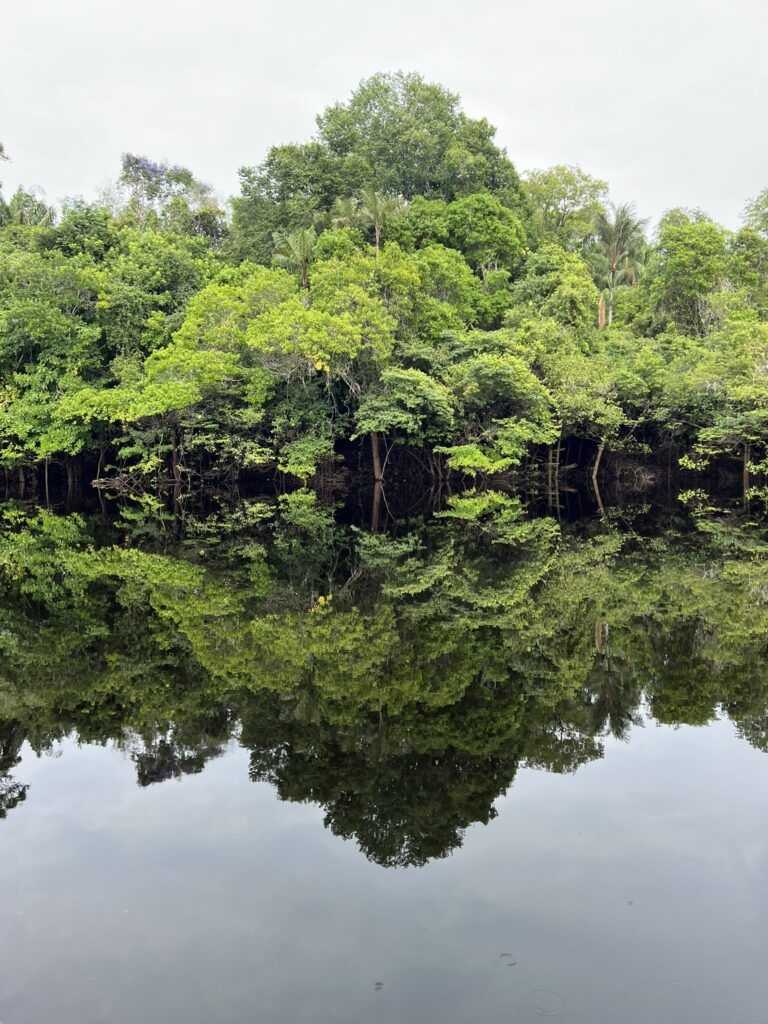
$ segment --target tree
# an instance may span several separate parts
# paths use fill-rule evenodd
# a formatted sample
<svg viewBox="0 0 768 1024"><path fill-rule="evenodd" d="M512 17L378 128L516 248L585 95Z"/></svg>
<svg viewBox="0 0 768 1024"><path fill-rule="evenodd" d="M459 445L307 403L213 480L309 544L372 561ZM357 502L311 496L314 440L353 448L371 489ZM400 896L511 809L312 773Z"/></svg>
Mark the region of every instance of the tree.
<svg viewBox="0 0 768 1024"><path fill-rule="evenodd" d="M462 434L453 444L436 449L446 455L448 467L472 476L494 474L520 464L530 445L551 443L556 435L551 396L523 358L515 354L496 351L482 352L484 336L480 335L474 340L478 349L450 367L445 376L456 397L456 403L461 414Z"/></svg>
<svg viewBox="0 0 768 1024"><path fill-rule="evenodd" d="M53 207L45 203L43 190L24 191L20 186L3 207L0 224L13 224L21 226L38 227L44 228L52 226L56 219L56 212Z"/></svg>
<svg viewBox="0 0 768 1024"><path fill-rule="evenodd" d="M358 200L353 197L340 197L335 200L331 213L330 223L331 229L350 228L357 227L361 222L360 204Z"/></svg>
<svg viewBox="0 0 768 1024"><path fill-rule="evenodd" d="M616 442L629 417L621 405L617 376L623 369L619 366L613 367L610 358L604 351L596 358L590 358L576 345L567 345L545 354L541 359L545 385L551 395L559 428L558 447L562 436L574 435L594 441L597 446L592 472L592 482L596 485L602 458L607 448Z"/></svg>
<svg viewBox="0 0 768 1024"><path fill-rule="evenodd" d="M274 233L273 238L274 244L273 261L299 273L302 288L309 288L309 268L314 256L314 251L317 240L317 234L313 228L301 229L290 232L283 231Z"/></svg>
<svg viewBox="0 0 768 1024"><path fill-rule="evenodd" d="M523 203L519 179L511 162L493 141L496 130L483 119L470 119L462 112L458 96L439 86L427 82L418 75L398 73L393 75L378 74L360 84L347 102L328 107L317 119L317 139L306 143L274 146L260 166L240 169L241 194L233 200L232 251L237 257L266 262L270 259L272 234L279 230L290 231L328 219L337 200L359 195L365 189L410 200L419 195L449 200L481 191L493 192L506 205L516 209Z"/></svg>
<svg viewBox="0 0 768 1024"><path fill-rule="evenodd" d="M446 386L417 369L390 368L382 372L378 387L369 391L361 400L355 417L357 432L371 436L374 456L374 474L376 479L382 479L386 468L386 458L382 464L379 455L379 435L389 435L419 447L445 437L454 424L453 396Z"/></svg>
<svg viewBox="0 0 768 1024"><path fill-rule="evenodd" d="M610 212L601 210L597 214L593 223L593 237L589 252L595 268L598 281L605 280L609 291L608 310L608 326L613 322L614 304L616 285L625 277L627 265L635 266L634 261L645 244L644 228L646 221L637 218L632 204L626 204L611 208Z"/></svg>
<svg viewBox="0 0 768 1024"><path fill-rule="evenodd" d="M727 277L732 284L740 290L746 304L755 310L758 316L763 320L768 319L768 234L761 234L752 228L746 227L728 239L728 256Z"/></svg>
<svg viewBox="0 0 768 1024"><path fill-rule="evenodd" d="M648 267L645 290L650 300L654 325L658 331L672 322L682 333L704 336L719 313L713 302L713 294L721 290L727 274L727 254L725 232L709 220L665 222L660 228L658 240Z"/></svg>
<svg viewBox="0 0 768 1024"><path fill-rule="evenodd" d="M483 120L472 120L462 112L458 96L416 74L399 72L395 74L377 74L361 83L347 102L328 107L317 119L319 140L338 158L357 157L368 170L366 184L381 192L410 198L416 195L437 195L447 199L485 189L503 193L511 202L519 199L519 180L512 165L493 142L495 129Z"/></svg>
<svg viewBox="0 0 768 1024"><path fill-rule="evenodd" d="M523 188L532 208L530 231L534 237L541 240L549 239L555 241L568 251L577 250L589 236L596 218L605 211L609 184L584 172L580 167L571 165L557 165L547 169L530 171L524 178Z"/></svg>
<svg viewBox="0 0 768 1024"><path fill-rule="evenodd" d="M495 197L487 194L478 194L456 200L446 207L446 222L448 233L448 244L462 252L469 264L482 276L500 269L513 273L517 271L524 255L526 242L524 230L518 217Z"/></svg>
<svg viewBox="0 0 768 1024"><path fill-rule="evenodd" d="M370 188L361 190L361 203L357 211L360 224L372 227L374 234L374 244L377 255L379 251L382 231L385 225L395 220L402 210L402 202L399 197L380 193Z"/></svg>
<svg viewBox="0 0 768 1024"><path fill-rule="evenodd" d="M695 410L696 428L693 446L694 459L686 458L686 464L699 469L714 457L725 455L737 456L741 459L744 502L749 500L750 478L753 466L765 462L768 445L768 325L739 317L725 322L722 328L709 336L705 347L695 360L680 358L674 369L674 388L681 390L690 410Z"/></svg>
<svg viewBox="0 0 768 1024"><path fill-rule="evenodd" d="M764 234L768 235L768 188L766 188L746 204L744 211L744 223L749 227Z"/></svg>
<svg viewBox="0 0 768 1024"><path fill-rule="evenodd" d="M578 253L567 252L553 243L546 243L527 257L523 273L512 289L512 297L519 302L533 308L538 315L551 318L584 334L594 326L599 300L599 296L586 263Z"/></svg>
<svg viewBox="0 0 768 1024"><path fill-rule="evenodd" d="M447 245L449 240L449 230L447 218L448 203L441 199L428 199L422 196L416 196L407 205L402 216L394 226L393 238L409 251L434 243Z"/></svg>
<svg viewBox="0 0 768 1024"><path fill-rule="evenodd" d="M525 474L533 480L546 459L551 502L561 469L590 458L596 479L604 451L645 454L667 443L701 466L711 457L740 456L754 497L765 467L761 332L768 316L768 234L761 227L762 194L748 206L753 226L726 232L699 210L680 207L666 213L650 246L631 206L605 207L605 184L570 165L532 171L523 187L485 120L467 117L457 95L414 74L375 75L319 117L314 140L272 147L261 166L243 169L231 231L209 188L184 167L124 153L119 193L112 203L65 202L58 218L40 196L22 190L0 206L0 458L12 491L26 496L63 465L73 489L79 475L157 503L155 490L194 491L193 481L231 485L246 468L309 482L363 469L356 442L367 433L375 476L381 476L389 451L397 452L386 470L402 479L424 466L434 481L454 485L459 474Z"/></svg>
<svg viewBox="0 0 768 1024"><path fill-rule="evenodd" d="M210 186L198 180L188 168L163 162L155 162L143 156L123 153L119 187L128 195L118 197L116 213L120 216L129 218L141 228L158 221L168 228L184 233L201 235L217 242L224 236L224 216L215 200Z"/></svg>
<svg viewBox="0 0 768 1024"><path fill-rule="evenodd" d="M240 168L240 195L232 200L233 215L231 249L235 258L269 262L274 231L293 231L323 219L332 211L337 200L352 196L368 183L368 168L356 155L338 157L319 141L304 144L291 144L272 147L263 163L257 167Z"/></svg>

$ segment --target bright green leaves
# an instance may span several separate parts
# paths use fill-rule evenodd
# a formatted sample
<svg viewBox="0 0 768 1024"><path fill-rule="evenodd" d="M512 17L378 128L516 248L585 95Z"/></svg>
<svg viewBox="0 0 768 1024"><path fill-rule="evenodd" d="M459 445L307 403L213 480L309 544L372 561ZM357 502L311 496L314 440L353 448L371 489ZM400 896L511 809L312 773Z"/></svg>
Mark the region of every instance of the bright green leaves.
<svg viewBox="0 0 768 1024"><path fill-rule="evenodd" d="M49 255L21 251L3 259L0 269L0 373L11 373L22 369L26 364L41 360L49 363L69 361L70 365L79 361L92 364L99 356L94 350L99 339L99 330L93 325L97 297L103 278L99 271L86 260L69 260L57 253Z"/></svg>
<svg viewBox="0 0 768 1024"><path fill-rule="evenodd" d="M16 253L5 261L0 274L0 460L9 466L44 460L55 454L76 454L87 444L88 432L67 420L63 407L68 396L76 393L99 366L101 332L94 322L97 296L102 277L99 271L86 260L67 259L59 254L43 255L31 253Z"/></svg>
<svg viewBox="0 0 768 1024"><path fill-rule="evenodd" d="M278 470L301 480L304 484L316 473L318 466L333 459L333 437L306 433L288 441L280 447L276 465Z"/></svg>
<svg viewBox="0 0 768 1024"><path fill-rule="evenodd" d="M476 323L481 292L481 286L459 252L434 243L415 253L411 259L418 270L422 295L418 307L417 328L421 334L438 338L447 331Z"/></svg>
<svg viewBox="0 0 768 1024"><path fill-rule="evenodd" d="M678 362L677 392L676 399L681 405L686 401L697 410L699 427L695 437L694 449L699 456L706 459L719 454L731 453L743 455L746 464L750 457L744 454L745 445L764 444L768 433L768 325L736 320L725 325L723 329L708 338L705 352L694 363L682 356Z"/></svg>
<svg viewBox="0 0 768 1024"><path fill-rule="evenodd" d="M446 455L449 468L469 475L497 473L519 464L532 445L551 444L560 433L554 415L552 400L547 389L535 375L527 363L517 355L480 352L453 366L449 372L448 377L462 413L468 436L465 442L439 448Z"/></svg>
<svg viewBox="0 0 768 1024"><path fill-rule="evenodd" d="M246 346L246 333L252 321L269 309L289 299L296 291L295 282L286 271L260 267L244 262L236 269L224 271L217 280L204 288L190 300L183 323L176 335L177 343L207 349L221 349L227 351L242 351Z"/></svg>
<svg viewBox="0 0 768 1024"><path fill-rule="evenodd" d="M0 460L7 465L21 465L31 461L36 462L60 455L76 455L84 449L90 440L89 430L69 415L69 406L83 391L82 381L71 373L60 376L58 372L41 365L31 372L15 375L13 386L0 391Z"/></svg>
<svg viewBox="0 0 768 1024"><path fill-rule="evenodd" d="M217 269L215 261L202 241L149 231L143 233L123 227L119 247L111 251L104 267L105 276L99 298L99 322L104 332L107 352L112 356L139 353L145 354L170 340L172 334L181 324L183 307L192 296L211 279Z"/></svg>
<svg viewBox="0 0 768 1024"><path fill-rule="evenodd" d="M564 434L602 440L606 438L615 439L626 419L625 414L620 404L616 383L612 374L610 363L604 359L588 358L576 347L564 348L548 354L543 360L544 374Z"/></svg>
<svg viewBox="0 0 768 1024"><path fill-rule="evenodd" d="M656 320L663 327L672 324L685 334L705 335L712 323L713 310L710 297L725 279L727 264L725 232L711 221L695 221L662 225L657 246L644 283L649 292Z"/></svg>
<svg viewBox="0 0 768 1024"><path fill-rule="evenodd" d="M466 409L474 413L492 417L507 416L519 411L529 411L534 415L543 415L548 406L549 400L546 390L522 358L514 355L481 352L452 367L450 371L450 379L459 400Z"/></svg>
<svg viewBox="0 0 768 1024"><path fill-rule="evenodd" d="M392 434L411 444L420 445L432 442L450 433L454 423L453 395L446 386L419 370L391 368L382 373L379 387L365 395L361 401L356 416L357 435L373 432Z"/></svg>
<svg viewBox="0 0 768 1024"><path fill-rule="evenodd" d="M244 169L231 235L207 188L185 168L128 154L110 208L76 202L65 207L58 225L34 195L22 193L3 206L0 240L0 463L22 469L83 454L83 470L130 477L131 488L234 476L244 466L276 470L306 482L343 452L355 462L348 443L371 433L372 469L402 443L437 476L449 471L486 475L510 470L575 437L598 443L598 450L647 450L667 440L694 452L699 461L722 453L741 457L746 477L767 460L760 330L768 315L768 252L762 194L747 207L747 227L730 234L698 211L676 209L664 216L652 246L631 204L607 205L606 184L571 165L531 172L522 186L486 121L467 118L456 95L413 74L376 75L320 116L315 141L274 147L259 168Z"/></svg>
<svg viewBox="0 0 768 1024"><path fill-rule="evenodd" d="M333 313L322 308L306 307L299 297L295 297L274 308L252 322L247 333L247 345L264 355L271 372L289 377L295 374L305 374L311 368L319 372L334 373L352 381L350 365L363 354L375 358L385 358L391 346L391 338L387 327L392 325L383 308L377 305L362 291L353 287L344 294L337 293L334 297L338 305Z"/></svg>
<svg viewBox="0 0 768 1024"><path fill-rule="evenodd" d="M599 295L586 263L578 254L566 252L554 244L549 243L544 245L528 257L522 277L512 288L515 301L530 307L539 316L551 318L561 325L573 328L583 334L596 325Z"/></svg>
<svg viewBox="0 0 768 1024"><path fill-rule="evenodd" d="M472 477L479 475L488 476L503 472L511 467L514 463L512 459L504 455L491 444L467 443L447 446L439 446L435 448L437 452L446 456L446 465L454 472Z"/></svg>
<svg viewBox="0 0 768 1024"><path fill-rule="evenodd" d="M541 243L554 242L568 251L573 251L579 248L592 231L595 218L604 207L608 193L608 184L591 176L577 166L557 165L550 168L533 171L527 174L523 184L524 191L532 208L530 220L530 231L534 238Z"/></svg>
<svg viewBox="0 0 768 1024"><path fill-rule="evenodd" d="M439 85L426 82L418 74L377 74L361 83L347 103L331 106L318 118L319 138L338 157L357 156L367 171L366 178L375 189L408 197L435 193L445 199L495 187L508 189L511 195L518 196L519 186L514 168L493 142L495 130L487 121L470 119L461 111L459 97Z"/></svg>
<svg viewBox="0 0 768 1024"><path fill-rule="evenodd" d="M449 244L463 253L471 267L482 274L503 268L514 273L518 268L524 255L526 239L522 224L513 212L503 206L495 197L485 194L479 194L460 199L448 205L446 212L446 220Z"/></svg>
<svg viewBox="0 0 768 1024"><path fill-rule="evenodd" d="M178 412L201 401L203 397L238 376L239 368L236 358L228 353L193 350L179 345L172 345L151 355L138 373L129 371L122 383L115 387L102 390L84 388L67 403L67 413L73 417L77 415L114 422L128 423L173 412Z"/></svg>

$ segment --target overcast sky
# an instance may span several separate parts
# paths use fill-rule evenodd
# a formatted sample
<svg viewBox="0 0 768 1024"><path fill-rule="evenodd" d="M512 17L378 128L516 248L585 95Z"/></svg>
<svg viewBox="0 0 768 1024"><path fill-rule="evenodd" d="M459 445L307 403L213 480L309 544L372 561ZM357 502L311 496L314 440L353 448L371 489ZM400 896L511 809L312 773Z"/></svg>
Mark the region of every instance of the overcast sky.
<svg viewBox="0 0 768 1024"><path fill-rule="evenodd" d="M224 196L237 190L237 167L258 162L273 143L308 139L314 129L314 115L330 102L346 97L361 79L377 71L414 70L461 93L468 114L488 117L498 128L497 139L520 169L574 162L610 182L615 201L635 200L640 212L654 218L673 205L700 206L729 227L737 227L744 201L768 185L768 59L768 0L410 0L379 2L332 0L131 0L6 0L0 6L0 137L13 161L0 167L5 193L20 183L43 187L50 201L77 194L88 198L117 174L123 150L186 165Z"/></svg>

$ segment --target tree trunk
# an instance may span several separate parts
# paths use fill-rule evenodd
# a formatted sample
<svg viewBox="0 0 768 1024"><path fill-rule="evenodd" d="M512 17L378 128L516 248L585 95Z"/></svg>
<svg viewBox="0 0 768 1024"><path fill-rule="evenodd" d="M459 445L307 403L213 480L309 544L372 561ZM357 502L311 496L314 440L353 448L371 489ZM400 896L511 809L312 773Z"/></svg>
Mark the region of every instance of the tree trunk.
<svg viewBox="0 0 768 1024"><path fill-rule="evenodd" d="M610 327L613 321L614 306L615 280L616 276L615 271L612 271L610 277L608 311L607 322Z"/></svg>
<svg viewBox="0 0 768 1024"><path fill-rule="evenodd" d="M601 330L605 329L606 325L606 309L605 296L603 292L601 292L598 307L598 329Z"/></svg>
<svg viewBox="0 0 768 1024"><path fill-rule="evenodd" d="M25 496L25 476L24 469L20 466L18 470L19 492L19 498L23 500Z"/></svg>
<svg viewBox="0 0 768 1024"><path fill-rule="evenodd" d="M46 506L49 506L50 502L49 497L49 457L46 456L44 463L44 478L45 496Z"/></svg>
<svg viewBox="0 0 768 1024"><path fill-rule="evenodd" d="M380 444L378 432L373 431L370 436L371 440L372 459L373 463L374 479L379 482L383 480L383 474L380 453Z"/></svg>
<svg viewBox="0 0 768 1024"><path fill-rule="evenodd" d="M750 477L749 467L751 455L751 444L745 442L743 454L743 502L745 510L748 506L749 499Z"/></svg>
<svg viewBox="0 0 768 1024"><path fill-rule="evenodd" d="M598 482L598 473L600 464L605 447L605 440L600 442L591 477L592 484L601 517L605 519L605 511L600 492Z"/></svg>
<svg viewBox="0 0 768 1024"><path fill-rule="evenodd" d="M105 443L103 435L100 435L99 440L99 457L97 467L97 478L101 477L102 468L104 459L105 449Z"/></svg>
<svg viewBox="0 0 768 1024"><path fill-rule="evenodd" d="M380 515L383 491L383 487L381 481L376 481L374 489L371 519L371 534L378 534L380 527Z"/></svg>
<svg viewBox="0 0 768 1024"><path fill-rule="evenodd" d="M593 485L596 485L600 464L605 448L605 440L602 440L599 445L592 473L592 481Z"/></svg>
<svg viewBox="0 0 768 1024"><path fill-rule="evenodd" d="M76 483L75 469L72 457L69 455L65 455L65 461L67 476L67 491L70 498L74 495Z"/></svg>
<svg viewBox="0 0 768 1024"><path fill-rule="evenodd" d="M181 482L181 471L178 447L175 444L172 454L172 474L175 485L180 486Z"/></svg>

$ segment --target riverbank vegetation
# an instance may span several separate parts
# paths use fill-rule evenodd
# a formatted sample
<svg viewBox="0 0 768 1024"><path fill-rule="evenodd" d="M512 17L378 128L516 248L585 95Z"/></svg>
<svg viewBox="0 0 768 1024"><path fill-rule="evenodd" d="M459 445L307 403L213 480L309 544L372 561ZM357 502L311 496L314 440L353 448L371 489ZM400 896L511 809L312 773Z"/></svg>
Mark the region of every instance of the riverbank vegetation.
<svg viewBox="0 0 768 1024"><path fill-rule="evenodd" d="M236 477L245 471L283 474L297 483L311 481L320 467L342 461L381 480L401 456L432 477L494 478L535 462L553 482L575 460L597 476L610 453L646 454L668 445L685 467L698 471L714 460L737 460L746 493L759 494L766 468L768 428L768 190L748 203L742 229L727 231L699 210L669 210L653 232L631 204L609 203L608 185L576 167L559 166L520 175L485 120L469 118L455 95L412 74L376 75L319 116L312 141L274 146L260 166L242 168L240 193L227 209L188 169L126 153L117 185L96 202L70 201L55 211L36 193L21 190L0 200L0 461L13 494L41 493L53 478L140 491Z"/></svg>

